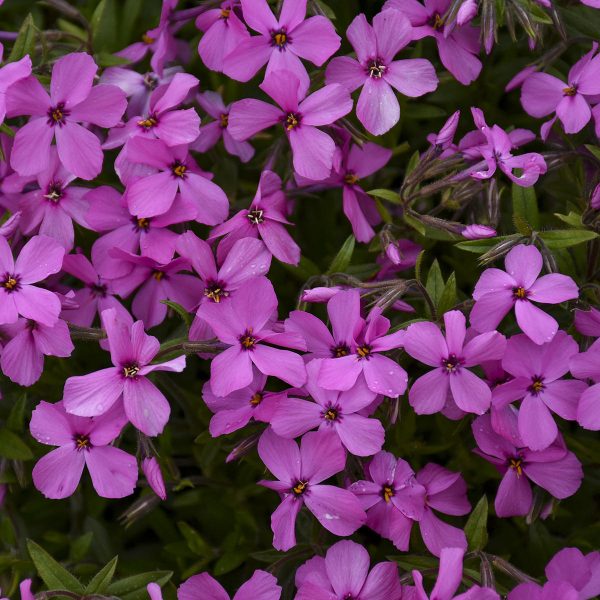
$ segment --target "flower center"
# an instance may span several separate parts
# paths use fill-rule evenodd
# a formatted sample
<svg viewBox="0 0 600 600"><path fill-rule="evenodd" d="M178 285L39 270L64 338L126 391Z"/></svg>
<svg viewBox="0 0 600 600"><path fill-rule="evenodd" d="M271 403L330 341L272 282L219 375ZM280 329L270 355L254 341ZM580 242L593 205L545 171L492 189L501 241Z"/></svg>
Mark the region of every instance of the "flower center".
<svg viewBox="0 0 600 600"><path fill-rule="evenodd" d="M517 299L521 300L526 298L528 294L526 289L522 287L517 287L513 288L513 295L515 299Z"/></svg>
<svg viewBox="0 0 600 600"><path fill-rule="evenodd" d="M372 61L369 65L367 69L367 73L371 78L380 79L384 74L387 68L379 58Z"/></svg>
<svg viewBox="0 0 600 600"><path fill-rule="evenodd" d="M123 375L127 378L135 378L139 372L140 371L140 367L136 364L131 364L123 367Z"/></svg>
<svg viewBox="0 0 600 600"><path fill-rule="evenodd" d="M44 198L48 199L51 202L57 204L63 195L62 185L61 182L56 182L52 181L48 186Z"/></svg>
<svg viewBox="0 0 600 600"><path fill-rule="evenodd" d="M369 345L365 344L356 348L356 353L359 357L359 359L368 359L370 356L371 352L371 348Z"/></svg>
<svg viewBox="0 0 600 600"><path fill-rule="evenodd" d="M434 30L439 30L443 28L444 24L444 20L439 13L436 13L431 19L430 23Z"/></svg>
<svg viewBox="0 0 600 600"><path fill-rule="evenodd" d="M91 447L90 438L86 435L81 434L75 436L74 440L76 445L76 450L79 451L83 450L87 450Z"/></svg>
<svg viewBox="0 0 600 600"><path fill-rule="evenodd" d="M331 422L339 420L339 407L330 405L321 413L322 418L323 418L327 421Z"/></svg>
<svg viewBox="0 0 600 600"><path fill-rule="evenodd" d="M250 350L254 348L257 342L256 338L252 334L252 329L250 328L244 332L244 334L240 336L239 340L243 350Z"/></svg>
<svg viewBox="0 0 600 600"><path fill-rule="evenodd" d="M254 209L249 211L246 215L251 224L257 225L263 223L264 219L264 210L260 209Z"/></svg>
<svg viewBox="0 0 600 600"><path fill-rule="evenodd" d="M142 35L142 41L147 45L151 45L155 40L154 38L150 36L146 33L147 34Z"/></svg>
<svg viewBox="0 0 600 600"><path fill-rule="evenodd" d="M165 277L165 273L162 271L157 270L153 272L152 276L156 281L160 281Z"/></svg>
<svg viewBox="0 0 600 600"><path fill-rule="evenodd" d="M296 496L300 496L304 494L306 491L308 486L308 482L301 481L297 481L295 485L293 486L292 491Z"/></svg>
<svg viewBox="0 0 600 600"><path fill-rule="evenodd" d="M571 97L576 95L577 93L577 88L575 85L571 85L571 86L564 88L563 91L564 96L569 96Z"/></svg>
<svg viewBox="0 0 600 600"><path fill-rule="evenodd" d="M103 284L91 284L89 287L91 291L94 296L101 297L103 298L107 296L107 286Z"/></svg>
<svg viewBox="0 0 600 600"><path fill-rule="evenodd" d="M20 288L19 278L17 275L5 273L0 283L0 286L5 289L7 293L18 291Z"/></svg>
<svg viewBox="0 0 600 600"><path fill-rule="evenodd" d="M517 473L518 476L521 476L523 474L522 465L522 459L520 458L511 458L509 462L509 468L514 469Z"/></svg>
<svg viewBox="0 0 600 600"><path fill-rule="evenodd" d="M204 296L212 300L213 302L218 303L220 302L222 297L229 297L229 291L225 290L222 284L218 282L216 282L207 286L204 291Z"/></svg>
<svg viewBox="0 0 600 600"><path fill-rule="evenodd" d="M144 75L143 82L146 88L150 90L154 90L158 85L159 81L159 78L153 73L149 72Z"/></svg>
<svg viewBox="0 0 600 600"><path fill-rule="evenodd" d="M289 113L286 118L284 124L286 131L290 131L294 129L300 125L301 119L300 115L296 113Z"/></svg>
<svg viewBox="0 0 600 600"><path fill-rule="evenodd" d="M70 114L68 110L65 110L64 103L58 103L55 107L51 107L48 111L48 118L47 123L51 126L57 126L55 125L63 126L65 123L65 117Z"/></svg>
<svg viewBox="0 0 600 600"><path fill-rule="evenodd" d="M136 230L139 231L141 230L146 231L150 228L150 219L146 218L135 218L134 216L133 220Z"/></svg>
<svg viewBox="0 0 600 600"><path fill-rule="evenodd" d="M181 162L179 161L175 161L171 166L171 170L173 175L180 178L184 179L186 175L187 170L187 166Z"/></svg>
<svg viewBox="0 0 600 600"><path fill-rule="evenodd" d="M354 185L358 183L359 179L354 173L350 172L346 174L344 178L344 182L349 185Z"/></svg>
<svg viewBox="0 0 600 600"><path fill-rule="evenodd" d="M340 358L346 356L350 353L350 349L347 345L343 344L340 344L336 346L331 348L331 353L334 358Z"/></svg>
<svg viewBox="0 0 600 600"><path fill-rule="evenodd" d="M530 387L529 386L529 390L533 395L537 395L545 388L542 377L536 376L532 378L532 383Z"/></svg>
<svg viewBox="0 0 600 600"><path fill-rule="evenodd" d="M282 51L285 47L291 40L287 33L285 27L271 33L271 39L272 37L271 46L277 46Z"/></svg>
<svg viewBox="0 0 600 600"><path fill-rule="evenodd" d="M454 354L450 354L448 357L442 360L442 366L446 369L447 373L453 373L459 368L461 360Z"/></svg>
<svg viewBox="0 0 600 600"><path fill-rule="evenodd" d="M251 398L250 400L250 404L254 407L258 406L262 401L264 395L260 392L256 392Z"/></svg>
<svg viewBox="0 0 600 600"><path fill-rule="evenodd" d="M395 494L394 490L391 485L384 485L382 489L381 494L387 504L388 503L392 500L391 499Z"/></svg>
<svg viewBox="0 0 600 600"><path fill-rule="evenodd" d="M221 9L220 18L226 20L229 18L231 11L230 9Z"/></svg>
<svg viewBox="0 0 600 600"><path fill-rule="evenodd" d="M137 124L139 127L143 129L148 130L152 128L157 125L158 121L155 115L150 115L144 119L138 121Z"/></svg>
<svg viewBox="0 0 600 600"><path fill-rule="evenodd" d="M222 113L219 118L220 120L220 126L222 129L226 129L228 126L228 114L226 113Z"/></svg>

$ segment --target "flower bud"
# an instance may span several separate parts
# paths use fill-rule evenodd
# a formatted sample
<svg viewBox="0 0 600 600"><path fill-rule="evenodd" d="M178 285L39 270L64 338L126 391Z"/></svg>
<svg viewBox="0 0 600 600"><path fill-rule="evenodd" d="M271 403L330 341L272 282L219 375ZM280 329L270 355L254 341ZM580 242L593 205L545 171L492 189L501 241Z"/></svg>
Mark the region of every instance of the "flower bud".
<svg viewBox="0 0 600 600"><path fill-rule="evenodd" d="M148 457L142 460L142 469L146 478L148 483L157 496L163 500L166 500L166 491L164 481L159 464L155 457Z"/></svg>

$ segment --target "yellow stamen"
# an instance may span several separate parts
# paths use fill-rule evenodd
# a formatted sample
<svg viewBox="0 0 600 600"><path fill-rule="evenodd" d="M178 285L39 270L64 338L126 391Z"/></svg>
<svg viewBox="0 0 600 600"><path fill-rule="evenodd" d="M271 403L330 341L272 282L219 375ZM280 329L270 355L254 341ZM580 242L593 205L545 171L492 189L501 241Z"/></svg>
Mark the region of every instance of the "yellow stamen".
<svg viewBox="0 0 600 600"><path fill-rule="evenodd" d="M293 491L296 495L300 495L303 494L306 489L308 482L304 482L300 481L293 487Z"/></svg>
<svg viewBox="0 0 600 600"><path fill-rule="evenodd" d="M150 116L145 119L140 120L136 123L141 127L142 127L146 129L149 129L153 127L157 124L157 120L154 117Z"/></svg>
<svg viewBox="0 0 600 600"><path fill-rule="evenodd" d="M386 503L389 503L394 495L394 491L391 486L388 485L383 487L383 497Z"/></svg>
<svg viewBox="0 0 600 600"><path fill-rule="evenodd" d="M515 469L517 473L518 476L521 476L523 472L522 467L522 460L520 459L514 459L514 458L510 460L510 468Z"/></svg>
<svg viewBox="0 0 600 600"><path fill-rule="evenodd" d="M220 115L220 127L224 129L227 128L228 124L228 114L223 113L223 114Z"/></svg>
<svg viewBox="0 0 600 600"><path fill-rule="evenodd" d="M250 404L253 406L258 406L262 401L263 397L262 393L258 392L257 392L251 397Z"/></svg>
<svg viewBox="0 0 600 600"><path fill-rule="evenodd" d="M344 182L350 185L354 185L358 183L359 179L354 173L348 173L344 178Z"/></svg>
<svg viewBox="0 0 600 600"><path fill-rule="evenodd" d="M146 45L150 45L154 42L156 40L147 34L145 34L142 36L142 40Z"/></svg>
<svg viewBox="0 0 600 600"><path fill-rule="evenodd" d="M127 366L123 367L123 372L124 376L128 378L132 378L136 377L140 369L139 366L135 365L129 365L131 366Z"/></svg>
<svg viewBox="0 0 600 600"><path fill-rule="evenodd" d="M12 290L16 288L18 284L17 280L14 277L10 276L2 283L2 285L5 289Z"/></svg>

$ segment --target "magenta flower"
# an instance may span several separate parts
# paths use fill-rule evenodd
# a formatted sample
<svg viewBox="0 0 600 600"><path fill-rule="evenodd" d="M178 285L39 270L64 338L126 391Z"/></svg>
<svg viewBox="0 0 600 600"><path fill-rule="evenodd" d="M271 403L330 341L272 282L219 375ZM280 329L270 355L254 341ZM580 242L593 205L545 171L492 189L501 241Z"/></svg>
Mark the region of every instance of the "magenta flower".
<svg viewBox="0 0 600 600"><path fill-rule="evenodd" d="M107 498L121 498L132 494L136 485L138 469L135 457L109 444L120 434L126 422L126 418L120 406L116 406L100 417L92 418L76 417L66 412L63 402L52 404L41 401L33 412L30 424L30 433L40 443L59 447L40 459L33 468L32 476L35 487L49 499L63 499L73 494L80 480L85 464L89 470L93 485L99 496Z"/></svg>
<svg viewBox="0 0 600 600"><path fill-rule="evenodd" d="M567 450L560 437L554 444L541 451L533 451L523 447L517 447L498 434L492 429L490 415L484 415L476 419L471 426L478 448L474 451L493 465L503 476L495 500L496 514L500 517L506 517L526 515L531 509L533 498L530 481L544 489L556 498L563 499L573 495L580 486L583 476L581 465L575 455Z"/></svg>
<svg viewBox="0 0 600 600"><path fill-rule="evenodd" d="M164 371L181 372L185 367L185 355L163 363L149 364L159 351L159 343L156 338L145 334L142 321L136 321L132 326L128 321L118 320L115 309L108 309L101 314L103 325L106 331L113 366L87 375L67 378L64 389L64 406L69 413L80 416L93 416L103 415L118 401L122 399L125 413L130 422L146 435L153 436L160 434L169 419L170 407L165 397L146 376L154 371Z"/></svg>
<svg viewBox="0 0 600 600"><path fill-rule="evenodd" d="M574 324L576 329L582 334L587 336L600 337L600 310L591 307L590 310L584 311L585 310L576 309L574 313Z"/></svg>
<svg viewBox="0 0 600 600"><path fill-rule="evenodd" d="M56 149L51 147L48 167L37 175L37 182L39 189L23 194L17 205L21 214L20 226L24 234L29 235L37 233L53 238L58 242L68 251L73 248L74 240L74 234L73 221L87 228L85 217L88 206L85 196L90 189L68 185L76 178L67 171L60 161Z"/></svg>
<svg viewBox="0 0 600 600"><path fill-rule="evenodd" d="M538 277L541 271L543 262L541 254L535 246L517 245L505 257L506 272L496 268L486 269L480 277L472 294L476 302L470 314L470 322L477 331L485 332L495 330L506 314L514 307L516 320L522 331L535 343L539 345L551 341L558 330L558 324L555 319L537 307L532 303L556 304L577 298L579 294L577 285L570 277L560 274L554 273Z"/></svg>
<svg viewBox="0 0 600 600"><path fill-rule="evenodd" d="M333 124L352 110L352 99L345 87L337 84L328 85L307 96L296 75L288 70L281 70L270 74L259 87L277 103L279 108L258 99L244 99L233 103L230 108L228 130L235 140L244 141L261 131L279 123L283 127L292 149L294 170L301 176L314 180L322 180L329 176L332 168L335 144L332 138L317 127Z"/></svg>
<svg viewBox="0 0 600 600"><path fill-rule="evenodd" d="M345 448L351 453L357 456L370 456L380 451L386 435L380 420L368 418L360 412L371 404L373 396L366 386L366 382L360 380L348 391L340 392L323 389L316 383L321 365L321 360L313 360L306 366L307 378L304 388L314 402L287 396L279 400L270 420L273 431L281 437L290 438L298 437L310 430L316 428L334 431Z"/></svg>
<svg viewBox="0 0 600 600"><path fill-rule="evenodd" d="M496 230L490 227L485 225L475 224L471 224L463 227L460 234L465 238L470 240L479 239L483 239L493 237L495 237L497 234Z"/></svg>
<svg viewBox="0 0 600 600"><path fill-rule="evenodd" d="M55 240L46 236L35 236L26 243L15 262L10 246L4 237L0 236L0 324L8 324L16 322L19 315L47 326L52 326L57 322L61 308L60 300L53 292L31 285L43 280L50 275L60 271L65 251Z"/></svg>
<svg viewBox="0 0 600 600"><path fill-rule="evenodd" d="M191 577L177 588L177 600L230 600L230 596L220 584L208 573L204 572ZM278 585L275 577L271 574L261 570L255 570L251 578L242 584L231 600L280 600L282 588Z"/></svg>
<svg viewBox="0 0 600 600"><path fill-rule="evenodd" d="M0 358L0 365L2 373L14 382L24 386L29 386L36 382L42 374L44 363L44 355L66 357L70 356L74 348L70 337L69 330L65 321L59 319L53 326L47 326L33 321L20 318L16 323L0 326L2 333L10 338L3 346Z"/></svg>
<svg viewBox="0 0 600 600"><path fill-rule="evenodd" d="M273 545L276 549L284 551L296 545L295 522L299 511L304 504L308 509L326 529L338 536L351 535L365 522L366 516L355 496L348 490L320 483L344 469L346 458L345 452L338 439L333 433L325 431L311 432L304 435L299 448L295 441L282 438L276 435L271 429L267 429L260 438L258 445L259 456L269 471L276 477L277 481L260 481L259 484L279 492L283 500L271 517L271 527L274 534Z"/></svg>
<svg viewBox="0 0 600 600"><path fill-rule="evenodd" d="M600 94L600 56L595 56L598 45L594 43L591 51L582 57L570 70L566 82L548 73L532 73L525 79L521 91L521 102L526 112L533 117L540 118L555 113L557 114L544 128L543 135L544 139L557 118L562 122L565 133L571 134L579 132L589 122L592 115L590 104L594 95Z"/></svg>
<svg viewBox="0 0 600 600"><path fill-rule="evenodd" d="M6 103L6 95L11 86L17 82L31 75L32 64L30 56L26 55L18 61L5 64L0 70L0 125L4 122L7 110ZM2 58L0 50L0 61Z"/></svg>
<svg viewBox="0 0 600 600"><path fill-rule="evenodd" d="M560 582L549 582L542 586L531 582L520 584L507 595L507 600L579 600L580 597L576 589L566 582L558 581Z"/></svg>
<svg viewBox="0 0 600 600"><path fill-rule="evenodd" d="M265 0L240 0L246 25L261 35L252 37L243 41L223 58L223 72L233 79L244 82L250 80L265 63L267 63L266 77L277 71L286 70L294 74L300 83L300 95L305 96L311 82L300 57L320 67L339 49L341 41L330 21L322 16L314 16L306 19L306 0L283 0L279 20L274 16Z"/></svg>
<svg viewBox="0 0 600 600"><path fill-rule="evenodd" d="M108 186L100 186L88 192L85 199L90 205L85 217L88 227L99 232L107 232L94 242L91 253L92 261L97 267L99 274L105 278L116 278L127 274L132 266L111 255L111 249L118 248L129 253L140 253L162 263L168 262L174 254L178 235L167 227L195 219L196 215L196 206L194 201L184 201L178 193L171 207L164 213L155 217L141 217L130 214L127 205L127 200L114 189Z"/></svg>
<svg viewBox="0 0 600 600"><path fill-rule="evenodd" d="M207 174L199 169L189 154L186 145L169 148L162 140L134 137L127 143L126 156L130 162L149 166L154 173L130 182L125 193L130 212L142 218L153 217L166 213L171 207L178 191L185 203L193 203L196 208L196 220L207 225L215 225L225 220L229 209L229 203L223 190L207 178Z"/></svg>
<svg viewBox="0 0 600 600"><path fill-rule="evenodd" d="M383 451L375 455L365 469L370 480L360 480L350 485L349 490L356 495L367 515L366 526L393 543L395 547L402 551L407 551L409 547L409 540L413 522L421 520L425 507L426 489L416 481L414 472L406 461L394 457L391 453Z"/></svg>
<svg viewBox="0 0 600 600"><path fill-rule="evenodd" d="M384 5L384 9L390 8L399 10L408 17L413 28L412 33L412 39L417 40L429 36L435 39L440 59L445 68L462 84L468 85L478 77L481 71L482 63L477 57L480 47L480 29L470 25L457 22L451 26L446 23L444 18L451 4L450 0L425 0L424 5L416 0L388 0ZM462 3L461 9L466 5Z"/></svg>
<svg viewBox="0 0 600 600"><path fill-rule="evenodd" d="M262 374L257 374L248 386L230 393L224 397L218 397L213 393L209 381L204 384L202 393L204 402L214 414L210 421L209 430L213 437L231 433L244 427L251 420L268 423L272 416L279 402L285 398L287 392L269 392L264 389L268 377Z"/></svg>
<svg viewBox="0 0 600 600"><path fill-rule="evenodd" d="M142 470L150 487L157 496L162 500L166 500L167 495L164 481L158 461L155 457L145 457L141 464Z"/></svg>
<svg viewBox="0 0 600 600"><path fill-rule="evenodd" d="M271 254L282 262L297 265L300 260L300 248L286 230L285 225L290 224L287 220L283 211L285 207L285 195L281 188L282 184L280 177L271 171L262 171L256 194L249 208L241 210L229 220L214 228L208 238L210 242L219 237L223 237L218 247L217 255L222 262L237 240L248 238L261 238Z"/></svg>
<svg viewBox="0 0 600 600"><path fill-rule="evenodd" d="M478 414L486 412L491 402L491 391L485 382L468 369L489 360L502 359L506 345L506 341L503 335L494 330L474 337L465 344L466 326L466 319L460 311L449 311L444 314L445 338L436 324L428 322L419 322L408 326L404 340L404 349L412 357L434 368L414 382L409 393L409 402L418 414L432 414L443 410L449 391L457 406L463 411Z"/></svg>
<svg viewBox="0 0 600 600"><path fill-rule="evenodd" d="M570 359L570 370L573 375L581 379L590 379L595 383L584 390L579 399L576 415L577 421L582 427L592 430L600 430L600 344L597 340L587 351L582 353L573 355Z"/></svg>
<svg viewBox="0 0 600 600"><path fill-rule="evenodd" d="M234 140L228 130L229 109L231 105L225 105L221 97L217 92L210 91L206 91L198 96L198 104L215 120L200 127L200 135L196 141L192 144L191 149L200 152L206 152L211 148L222 138L225 149L228 153L239 157L242 162L248 162L254 155L254 148L247 142Z"/></svg>
<svg viewBox="0 0 600 600"><path fill-rule="evenodd" d="M209 324L219 340L229 347L211 361L211 388L215 395L222 397L251 384L257 369L260 373L277 377L289 384L296 387L303 385L306 379L306 372L302 358L293 352L266 345L270 343L287 345L289 338L286 334L276 333L271 329L271 321L276 314L278 301L271 283L265 277L255 277L240 286L231 301L221 306L216 303L204 303L199 307L198 316Z"/></svg>
<svg viewBox="0 0 600 600"><path fill-rule="evenodd" d="M416 570L411 571L415 585L415 600L500 600L500 596L491 588L483 588L477 585L472 586L466 593L455 595L462 581L464 548L460 547L446 547L441 550L438 574L436 582L429 596L423 586L423 578L420 572Z"/></svg>
<svg viewBox="0 0 600 600"><path fill-rule="evenodd" d="M297 569L295 581L298 591L294 600L342 600L346 599L365 600L399 600L403 597L397 564L390 561L378 563L369 571L370 559L367 550L362 546L350 540L341 540L328 548L325 558L316 555Z"/></svg>
<svg viewBox="0 0 600 600"><path fill-rule="evenodd" d="M541 174L547 173L547 166L543 157L537 153L528 153L514 157L511 151L515 143L511 136L497 125L487 126L482 110L477 108L472 108L473 119L480 133L484 136L486 143L469 148L469 154L475 154L480 161L457 176L461 178L467 175L476 179L483 180L491 178L499 168L512 182L523 187L530 187L535 184ZM519 169L521 174L515 174L514 169Z"/></svg>
<svg viewBox="0 0 600 600"><path fill-rule="evenodd" d="M118 257L134 266L126 276L112 280L113 289L122 297L126 297L135 289L139 287L131 306L133 315L144 323L145 328L149 329L163 322L167 314L167 306L162 300L170 300L183 306L188 312L194 309L203 291L202 283L192 275L180 273L183 271L190 271L190 266L188 260L184 258L176 258L164 263L159 262L151 258L128 253L116 248L112 253L113 257Z"/></svg>
<svg viewBox="0 0 600 600"><path fill-rule="evenodd" d="M185 73L175 73L170 81L156 89L151 94L148 108L142 113L132 116L126 124L112 128L106 141L102 147L108 149L115 148L123 144L132 137L143 136L153 139L161 139L168 147L192 143L198 136L200 132L200 119L194 108L184 109L176 109L199 83L198 79L192 75Z"/></svg>
<svg viewBox="0 0 600 600"><path fill-rule="evenodd" d="M78 123L83 122L103 127L112 127L118 123L127 105L125 94L117 87L110 85L92 85L98 68L92 57L85 53L72 53L58 59L53 67L49 95L35 77L31 76L18 82L11 87L7 96L7 112L10 116L31 115L30 121L17 132L11 157L11 166L22 175L34 175L49 168L51 142L55 138L59 158L68 171L81 179L92 180L101 172L103 157L100 142L95 134Z"/></svg>
<svg viewBox="0 0 600 600"><path fill-rule="evenodd" d="M569 362L578 352L578 346L574 339L560 330L549 343L537 345L524 335L516 335L508 340L502 364L503 369L516 378L495 388L494 393L494 406L499 410L515 400L522 399L518 416L518 430L523 443L532 450L543 450L552 444L558 435L558 429L550 411L567 420L576 420L579 398L586 389L587 385L583 381L559 379L569 372Z"/></svg>
<svg viewBox="0 0 600 600"><path fill-rule="evenodd" d="M339 291L328 303L328 311L333 324L336 339L343 340L342 344L333 349L333 359L331 347L329 356L322 361L317 383L325 389L343 391L351 389L359 380L364 378L367 388L373 393L395 398L403 394L406 389L408 377L405 370L397 363L381 353L402 346L405 332L400 330L394 333L388 334L391 325L388 319L382 316L380 307L373 308L365 321L360 317L360 293L356 290Z"/></svg>
<svg viewBox="0 0 600 600"><path fill-rule="evenodd" d="M409 20L399 10L384 10L373 17L373 26L369 25L364 14L359 14L349 26L346 35L356 53L357 60L347 56L334 58L329 64L326 71L326 80L328 84L338 83L347 87L352 92L362 86L362 90L356 108L357 117L366 129L374 135L381 135L398 123L400 116L400 107L392 87L405 96L418 97L437 89L438 81L433 65L427 59L407 59L394 61L394 56L411 41L412 29Z"/></svg>
<svg viewBox="0 0 600 600"><path fill-rule="evenodd" d="M239 6L239 0L226 0L220 4L220 8L211 8L200 14L195 21L196 27L204 33L198 45L198 53L204 64L213 71L222 72L224 64L224 59L227 55L250 37L245 25L239 18L235 11Z"/></svg>

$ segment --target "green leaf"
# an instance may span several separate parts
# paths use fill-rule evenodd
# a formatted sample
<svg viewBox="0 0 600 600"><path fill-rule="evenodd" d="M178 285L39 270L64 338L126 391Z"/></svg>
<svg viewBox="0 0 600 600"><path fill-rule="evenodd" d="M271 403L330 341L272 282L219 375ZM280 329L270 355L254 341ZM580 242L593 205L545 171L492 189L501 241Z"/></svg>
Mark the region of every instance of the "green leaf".
<svg viewBox="0 0 600 600"><path fill-rule="evenodd" d="M368 195L385 200L394 204L402 204L402 200L399 194L391 190L385 189L374 189L367 192Z"/></svg>
<svg viewBox="0 0 600 600"><path fill-rule="evenodd" d="M566 215L558 213L553 214L562 221L576 228L582 229L582 225L583 227L581 214L577 213L573 211L571 211Z"/></svg>
<svg viewBox="0 0 600 600"><path fill-rule="evenodd" d="M473 551L482 550L486 545L488 540L487 523L489 510L487 498L484 494L471 513L465 526L465 532L469 545L469 549Z"/></svg>
<svg viewBox="0 0 600 600"><path fill-rule="evenodd" d="M78 537L73 541L71 545L69 558L71 562L76 563L80 563L87 553L91 545L93 538L93 532L89 531Z"/></svg>
<svg viewBox="0 0 600 600"><path fill-rule="evenodd" d="M404 213L403 218L405 222L423 236L425 237L426 233L426 228L422 222L415 218L411 215L407 213Z"/></svg>
<svg viewBox="0 0 600 600"><path fill-rule="evenodd" d="M500 237L487 238L460 242L455 244L455 247L465 251L471 252L477 254L483 254L499 243L514 236L498 236Z"/></svg>
<svg viewBox="0 0 600 600"><path fill-rule="evenodd" d="M37 30L32 16L30 12L23 22L20 28L16 39L8 58L8 62L14 62L19 60L26 55L31 55L34 53Z"/></svg>
<svg viewBox="0 0 600 600"><path fill-rule="evenodd" d="M420 161L420 155L419 151L415 151L411 156L407 165L405 176L406 177L407 176L416 168Z"/></svg>
<svg viewBox="0 0 600 600"><path fill-rule="evenodd" d="M85 596L92 595L103 594L107 587L111 582L115 572L118 561L118 556L116 556L108 562L90 581L85 589Z"/></svg>
<svg viewBox="0 0 600 600"><path fill-rule="evenodd" d="M586 149L597 159L600 161L600 147L593 145L589 144L585 144Z"/></svg>
<svg viewBox="0 0 600 600"><path fill-rule="evenodd" d="M442 296L445 286L444 280L437 259L432 264L429 270L427 278L426 286L425 286L435 306L437 307Z"/></svg>
<svg viewBox="0 0 600 600"><path fill-rule="evenodd" d="M434 105L418 102L420 103L410 103L407 108L403 112L403 118L412 119L431 119L444 117L448 114L444 109Z"/></svg>
<svg viewBox="0 0 600 600"><path fill-rule="evenodd" d="M374 198L375 203L378 211L382 219L385 223L392 224L393 220L392 216L384 205L380 198ZM14 136L14 131L13 134Z"/></svg>
<svg viewBox="0 0 600 600"><path fill-rule="evenodd" d="M456 305L457 301L456 276L453 271L446 282L442 293L437 304L437 311L440 315L451 309Z"/></svg>
<svg viewBox="0 0 600 600"><path fill-rule="evenodd" d="M215 576L219 576L231 572L243 563L247 558L247 553L239 550L235 550L224 553L215 564L213 569Z"/></svg>
<svg viewBox="0 0 600 600"><path fill-rule="evenodd" d="M169 300L161 300L160 302L166 305L177 313L182 319L185 323L188 328L191 326L192 320L192 316L184 307L177 303Z"/></svg>
<svg viewBox="0 0 600 600"><path fill-rule="evenodd" d="M25 443L20 436L6 428L0 430L0 456L10 459L19 460L30 460L33 458L33 454L30 448Z"/></svg>
<svg viewBox="0 0 600 600"><path fill-rule="evenodd" d="M7 123L3 122L0 126L0 132L5 134L9 136L9 137L13 137L15 136L15 132Z"/></svg>
<svg viewBox="0 0 600 600"><path fill-rule="evenodd" d="M194 553L204 557L212 557L213 551L209 545L200 535L196 530L185 522L180 521L176 524L187 542L188 548Z"/></svg>
<svg viewBox="0 0 600 600"><path fill-rule="evenodd" d="M117 22L115 10L114 0L101 0L97 6L91 18L90 25L93 35L94 49L104 52L109 52L115 48L117 32Z"/></svg>
<svg viewBox="0 0 600 600"><path fill-rule="evenodd" d="M97 52L94 57L97 64L101 67L107 67L118 66L126 64L129 62L128 60L110 53L106 52Z"/></svg>
<svg viewBox="0 0 600 600"><path fill-rule="evenodd" d="M336 18L335 13L328 4L325 3L321 0L313 0L315 5L316 5L327 18L331 20L335 20Z"/></svg>
<svg viewBox="0 0 600 600"><path fill-rule="evenodd" d="M513 217L519 217L524 220L532 229L537 230L540 226L538 205L535 190L533 187L526 188L513 183L512 188Z"/></svg>
<svg viewBox="0 0 600 600"><path fill-rule="evenodd" d="M110 596L116 596L123 600L138 600L147 599L147 594L146 587L148 583L154 582L161 586L170 580L173 574L173 571L151 571L118 580L112 583L106 588L105 595Z"/></svg>
<svg viewBox="0 0 600 600"><path fill-rule="evenodd" d="M40 577L44 582L48 588L66 590L83 595L84 590L83 586L78 580L53 558L40 546L32 540L27 540L27 546L29 554L33 562Z"/></svg>
<svg viewBox="0 0 600 600"><path fill-rule="evenodd" d="M315 263L305 256L301 256L299 264L297 266L286 263L281 263L281 266L287 271L299 280L303 282L309 279L309 278L320 274L320 269Z"/></svg>
<svg viewBox="0 0 600 600"><path fill-rule="evenodd" d="M18 397L15 403L12 407L7 420L7 426L11 431L20 432L24 429L24 423L27 401L27 396L23 393L18 395Z"/></svg>
<svg viewBox="0 0 600 600"><path fill-rule="evenodd" d="M354 250L355 244L355 239L353 235L350 235L345 241L331 263L329 269L327 270L327 274L337 273L341 273L345 272L350 264Z"/></svg>
<svg viewBox="0 0 600 600"><path fill-rule="evenodd" d="M544 242L549 249L557 249L570 247L589 241L598 237L596 232L584 229L570 229L566 230L551 230L539 232L539 236Z"/></svg>
<svg viewBox="0 0 600 600"><path fill-rule="evenodd" d="M427 250L422 250L419 254L416 261L415 266L415 278L418 282L422 282L421 276L421 272L422 264L426 251Z"/></svg>

